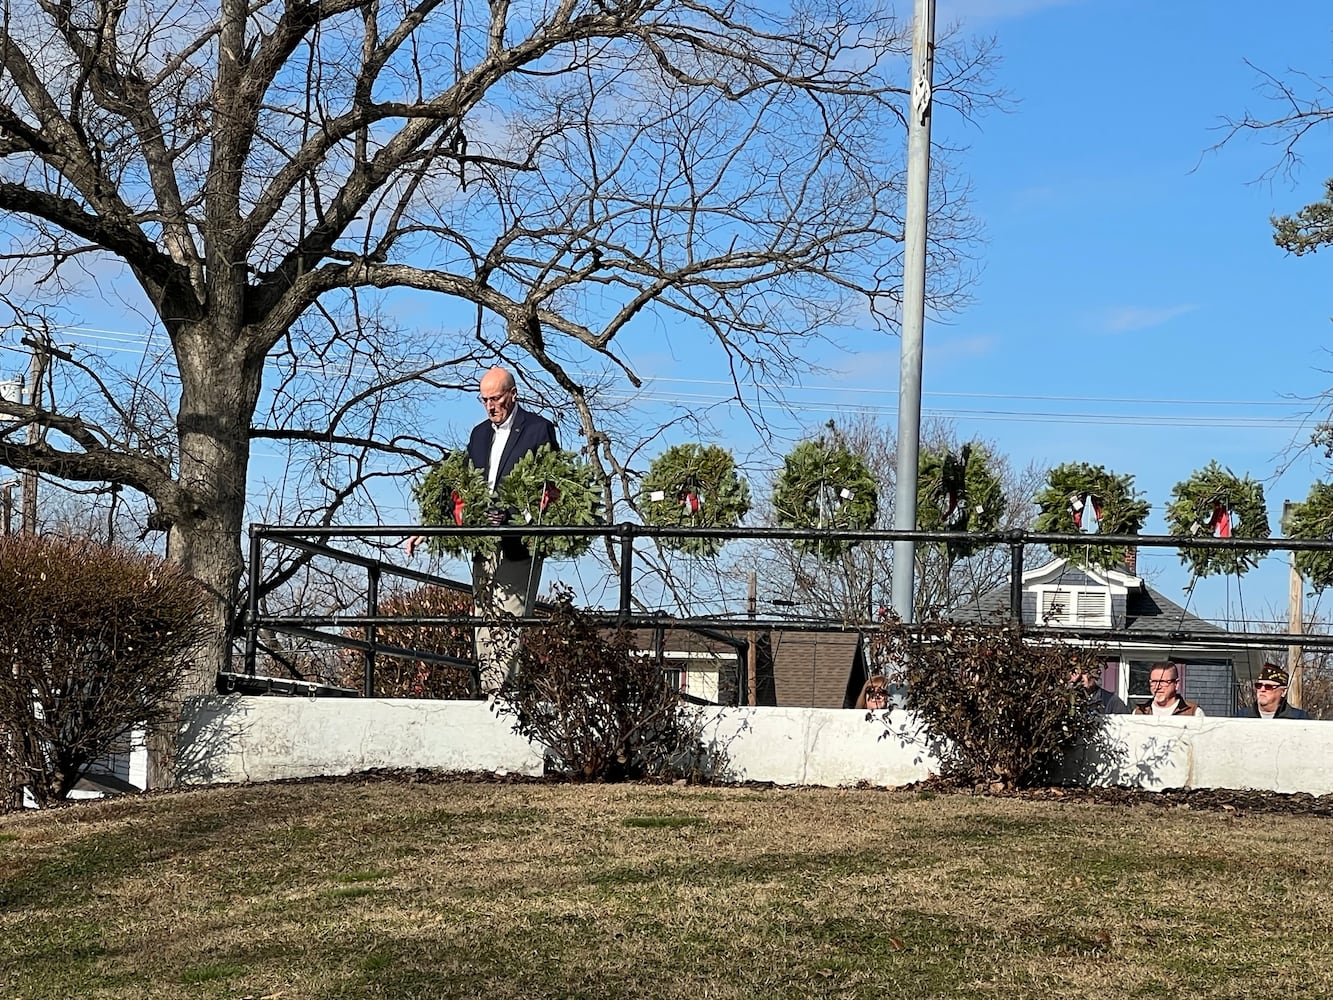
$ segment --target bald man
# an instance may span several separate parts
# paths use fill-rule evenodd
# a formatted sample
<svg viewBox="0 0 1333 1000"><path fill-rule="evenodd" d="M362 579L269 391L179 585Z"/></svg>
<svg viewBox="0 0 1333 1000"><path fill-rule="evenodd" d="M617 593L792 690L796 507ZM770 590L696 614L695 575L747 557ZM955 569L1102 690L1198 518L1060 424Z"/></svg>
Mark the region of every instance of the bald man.
<svg viewBox="0 0 1333 1000"><path fill-rule="evenodd" d="M540 416L517 405L517 387L511 372L501 367L490 368L480 380L479 397L487 416L471 432L467 452L470 462L484 473L493 491L522 457L546 445L559 449L554 424ZM504 538L495 553L475 556L473 566L474 616L491 618L503 612L520 617L530 616L543 569L541 557L534 557L517 538ZM479 626L474 634L482 693L488 696L494 694L513 671L518 649L518 637L515 629ZM491 524L507 524L513 512L497 508L488 513ZM408 558L425 540L424 536L413 536L404 544Z"/></svg>
<svg viewBox="0 0 1333 1000"><path fill-rule="evenodd" d="M481 379L479 397L487 416L472 431L467 450L471 463L486 474L488 485L494 490L520 459L546 445L559 449L554 424L518 405L515 377L503 367L492 367ZM474 613L479 616L492 616L504 612L520 617L530 616L543 569L541 556L534 557L517 538L504 538L497 552L473 559ZM516 630L484 626L477 628L475 637L483 694L493 694L513 670L519 646ZM490 516L492 524L508 524L512 511L496 510Z"/></svg>

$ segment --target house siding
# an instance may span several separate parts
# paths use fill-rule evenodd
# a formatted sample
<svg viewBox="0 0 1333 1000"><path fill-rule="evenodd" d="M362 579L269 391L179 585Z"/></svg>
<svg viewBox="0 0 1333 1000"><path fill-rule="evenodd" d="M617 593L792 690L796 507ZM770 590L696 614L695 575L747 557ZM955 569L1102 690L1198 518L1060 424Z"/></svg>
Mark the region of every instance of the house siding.
<svg viewBox="0 0 1333 1000"><path fill-rule="evenodd" d="M1182 660L1183 678L1182 694L1189 700L1198 704L1208 716L1229 717L1234 714L1233 668L1230 660L1220 663L1194 663Z"/></svg>

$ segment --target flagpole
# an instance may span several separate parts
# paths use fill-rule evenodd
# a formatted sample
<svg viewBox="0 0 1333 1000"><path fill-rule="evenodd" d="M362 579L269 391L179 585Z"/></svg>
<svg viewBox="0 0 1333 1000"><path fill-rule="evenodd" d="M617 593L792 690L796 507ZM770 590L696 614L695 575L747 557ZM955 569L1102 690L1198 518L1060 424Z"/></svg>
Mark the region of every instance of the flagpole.
<svg viewBox="0 0 1333 1000"><path fill-rule="evenodd" d="M894 526L896 530L915 530L921 410L922 360L925 301L927 224L930 163L935 0L915 0L913 27L912 80L908 127L907 198L905 226L896 484ZM893 548L892 604L900 619L908 623L914 620L914 541L895 541Z"/></svg>

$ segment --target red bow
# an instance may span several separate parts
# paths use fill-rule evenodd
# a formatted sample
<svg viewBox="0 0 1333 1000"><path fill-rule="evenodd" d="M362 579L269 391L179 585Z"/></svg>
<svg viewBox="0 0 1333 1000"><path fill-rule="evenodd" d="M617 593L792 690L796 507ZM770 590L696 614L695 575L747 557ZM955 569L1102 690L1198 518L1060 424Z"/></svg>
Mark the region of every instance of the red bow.
<svg viewBox="0 0 1333 1000"><path fill-rule="evenodd" d="M1220 502L1215 502L1211 522L1215 537L1228 538L1232 536L1232 521L1230 513Z"/></svg>
<svg viewBox="0 0 1333 1000"><path fill-rule="evenodd" d="M453 515L456 525L463 526L463 512L465 504L462 496L456 491L452 492L453 510Z"/></svg>
<svg viewBox="0 0 1333 1000"><path fill-rule="evenodd" d="M699 499L695 493L687 491L682 498L683 507L691 514L697 513L700 507L700 503Z"/></svg>
<svg viewBox="0 0 1333 1000"><path fill-rule="evenodd" d="M559 489L553 485L548 484L544 485L539 507L539 511L543 512L547 509L549 505L558 501L560 494Z"/></svg>

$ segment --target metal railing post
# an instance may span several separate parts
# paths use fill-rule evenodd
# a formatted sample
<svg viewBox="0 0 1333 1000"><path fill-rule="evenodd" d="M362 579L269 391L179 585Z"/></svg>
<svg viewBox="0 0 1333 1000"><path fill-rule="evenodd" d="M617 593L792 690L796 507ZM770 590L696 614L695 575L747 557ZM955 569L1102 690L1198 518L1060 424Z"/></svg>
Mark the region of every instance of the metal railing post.
<svg viewBox="0 0 1333 1000"><path fill-rule="evenodd" d="M621 540L619 617L621 621L627 621L630 615L632 600L632 581L633 537L632 525L622 523L619 527L623 533Z"/></svg>
<svg viewBox="0 0 1333 1000"><path fill-rule="evenodd" d="M374 687L376 663L376 626L368 623L365 627L365 639L368 645L364 653L364 696L368 698L374 697ZM368 566L367 601L367 617L374 617L378 615L378 593L381 571L378 565Z"/></svg>
<svg viewBox="0 0 1333 1000"><path fill-rule="evenodd" d="M264 526L251 524L250 528L247 606L246 616L245 669L248 676L255 677L257 666L259 600L261 532ZM232 640L228 637L229 648Z"/></svg>
<svg viewBox="0 0 1333 1000"><path fill-rule="evenodd" d="M1009 606L1010 619L1013 624L1022 625L1022 604L1023 590L1022 586L1023 556L1024 545L1021 538L1010 542L1010 554L1011 560Z"/></svg>

